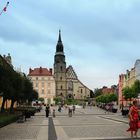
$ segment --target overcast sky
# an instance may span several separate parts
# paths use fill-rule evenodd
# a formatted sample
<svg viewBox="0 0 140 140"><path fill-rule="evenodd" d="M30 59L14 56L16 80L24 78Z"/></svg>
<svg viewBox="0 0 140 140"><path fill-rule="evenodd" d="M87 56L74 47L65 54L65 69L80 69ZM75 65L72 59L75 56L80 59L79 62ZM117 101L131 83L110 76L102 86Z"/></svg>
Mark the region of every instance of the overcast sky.
<svg viewBox="0 0 140 140"><path fill-rule="evenodd" d="M126 69L131 69L134 65L135 61L140 58L140 0L9 0L9 5L6 12L0 16L0 53L1 55L10 53L14 67L19 68L20 66L22 70L28 74L29 67L33 68L42 66L48 68L53 67L55 50L58 38L58 32L60 28L63 42L67 65L72 65L80 80L87 86L92 89L104 86L110 86L118 83L118 75L126 72ZM0 0L0 10L2 10L8 0Z"/></svg>

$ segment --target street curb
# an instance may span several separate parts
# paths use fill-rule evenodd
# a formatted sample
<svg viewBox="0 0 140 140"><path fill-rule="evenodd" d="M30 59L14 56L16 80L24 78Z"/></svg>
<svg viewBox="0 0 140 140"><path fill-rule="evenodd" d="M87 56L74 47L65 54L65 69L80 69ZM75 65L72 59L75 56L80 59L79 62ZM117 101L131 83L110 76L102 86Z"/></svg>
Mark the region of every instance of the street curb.
<svg viewBox="0 0 140 140"><path fill-rule="evenodd" d="M121 119L116 119L108 117L98 116L102 118L111 120L124 123L127 124L128 124L128 121L120 120Z"/></svg>

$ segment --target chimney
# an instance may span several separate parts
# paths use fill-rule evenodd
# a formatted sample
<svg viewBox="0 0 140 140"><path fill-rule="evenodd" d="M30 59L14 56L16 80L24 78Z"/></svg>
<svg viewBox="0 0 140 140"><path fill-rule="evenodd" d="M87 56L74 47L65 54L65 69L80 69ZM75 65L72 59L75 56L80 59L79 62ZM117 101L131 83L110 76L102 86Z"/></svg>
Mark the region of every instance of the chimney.
<svg viewBox="0 0 140 140"><path fill-rule="evenodd" d="M30 67L29 71L29 75L32 71L32 70Z"/></svg>
<svg viewBox="0 0 140 140"><path fill-rule="evenodd" d="M39 72L42 73L42 67L40 67Z"/></svg>
<svg viewBox="0 0 140 140"><path fill-rule="evenodd" d="M52 76L52 68L50 68L49 71Z"/></svg>

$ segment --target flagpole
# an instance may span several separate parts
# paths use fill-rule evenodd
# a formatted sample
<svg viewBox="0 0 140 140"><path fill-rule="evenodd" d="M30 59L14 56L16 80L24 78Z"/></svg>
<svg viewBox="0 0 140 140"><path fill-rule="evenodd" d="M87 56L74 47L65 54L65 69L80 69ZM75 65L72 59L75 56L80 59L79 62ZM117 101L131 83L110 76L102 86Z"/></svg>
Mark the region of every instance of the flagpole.
<svg viewBox="0 0 140 140"><path fill-rule="evenodd" d="M1 16L3 12L3 9L0 14Z"/></svg>

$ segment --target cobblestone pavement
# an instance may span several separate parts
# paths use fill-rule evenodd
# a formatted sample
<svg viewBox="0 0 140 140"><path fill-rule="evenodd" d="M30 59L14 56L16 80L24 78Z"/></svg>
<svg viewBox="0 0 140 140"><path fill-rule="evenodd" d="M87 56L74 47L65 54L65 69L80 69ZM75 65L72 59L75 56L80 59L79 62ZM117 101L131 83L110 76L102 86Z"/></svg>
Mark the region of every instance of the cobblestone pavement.
<svg viewBox="0 0 140 140"><path fill-rule="evenodd" d="M60 139L63 140L67 138L67 139L72 140L84 140L103 139L130 139L130 134L127 132L126 131L128 127L128 118L124 117L121 116L120 113L113 114L113 113L106 114L105 111L95 107L93 108L79 109L78 108L73 116L74 117L68 117L68 115L63 115L67 113L64 111L59 114L54 120L55 128L56 128L56 132L59 136L59 133L64 133L62 134L66 136L62 138L60 134L59 140ZM140 137L140 132L138 132L138 136Z"/></svg>
<svg viewBox="0 0 140 140"><path fill-rule="evenodd" d="M53 132L52 131L51 127L54 128L49 124L48 126L48 118L45 117L45 111L43 110L35 116L29 119L24 123L16 123L16 122L6 126L0 129L0 140L48 140L48 135L52 136L56 130L57 140L89 140L104 139L108 140L109 139L126 139L124 140L130 139L130 134L125 131L128 127L128 118L124 117L122 117L120 113L112 114L114 113L105 113L105 111L95 107L91 108L82 109L76 109L75 113L72 117L68 117L68 110L63 108L62 112L58 112L56 106L56 118L53 118L53 123L51 124L54 124L55 128ZM139 130L138 135L140 138L140 132ZM49 131L50 134L48 134L48 129ZM49 138L51 140L55 140L50 138Z"/></svg>
<svg viewBox="0 0 140 140"><path fill-rule="evenodd" d="M27 119L27 121L23 123L18 123L16 122L6 126L0 129L0 140L47 140L48 138L48 121L45 117L44 114L45 116L44 112L40 112L42 113L37 113L37 115L32 117L32 118Z"/></svg>

